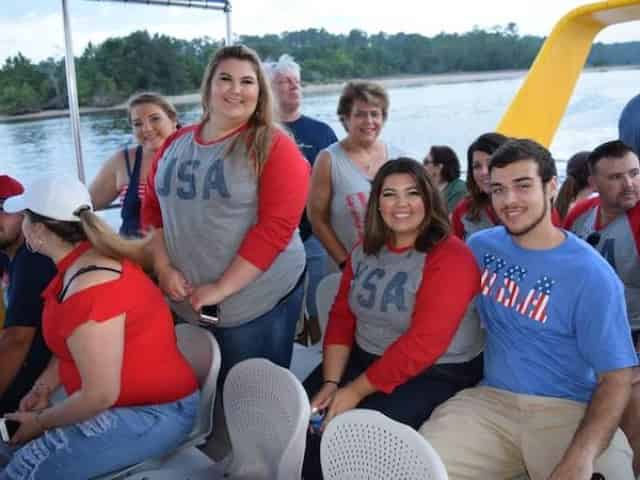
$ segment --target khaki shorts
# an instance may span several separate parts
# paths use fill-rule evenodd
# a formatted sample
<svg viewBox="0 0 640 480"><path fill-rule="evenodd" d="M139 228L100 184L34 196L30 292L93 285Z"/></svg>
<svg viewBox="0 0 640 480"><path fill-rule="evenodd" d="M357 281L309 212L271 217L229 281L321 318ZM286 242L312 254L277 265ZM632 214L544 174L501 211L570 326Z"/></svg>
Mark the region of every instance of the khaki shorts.
<svg viewBox="0 0 640 480"><path fill-rule="evenodd" d="M586 409L586 405L568 400L537 396L515 394L487 387L476 387L464 390L438 407L420 429L420 433L429 441L440 455L447 469L450 480L474 479L510 479L527 472L532 480L546 480L560 460L569 445ZM618 428L609 446L596 461L595 471L603 474L607 480L630 480L634 478L632 470L632 452L624 434Z"/></svg>

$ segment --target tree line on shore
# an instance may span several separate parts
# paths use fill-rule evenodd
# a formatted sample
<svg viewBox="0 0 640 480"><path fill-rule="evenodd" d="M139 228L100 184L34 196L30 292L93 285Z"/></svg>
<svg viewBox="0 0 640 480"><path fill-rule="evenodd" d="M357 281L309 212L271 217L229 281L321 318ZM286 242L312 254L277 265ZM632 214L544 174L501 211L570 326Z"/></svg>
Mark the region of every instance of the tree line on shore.
<svg viewBox="0 0 640 480"><path fill-rule="evenodd" d="M543 42L542 37L519 34L515 23L485 29L476 28L465 33L441 33L432 37L415 34L368 34L360 30L353 30L347 34L332 34L323 29L312 29L259 36L240 36L239 41L257 50L262 59L275 59L285 52L291 55L301 64L303 82L321 83L352 78L366 78L397 75L410 75L529 68ZM197 91L208 59L221 43L208 37L185 40L157 34L151 35L146 31L138 31L124 37L110 38L98 45L89 44L76 60L78 94L80 106L104 107L118 104L137 91L152 90L171 95ZM19 53L6 60L0 71L0 113L13 115L67 107L64 59L49 58L36 64ZM586 64L593 66L640 65L640 41L612 44L595 43Z"/></svg>

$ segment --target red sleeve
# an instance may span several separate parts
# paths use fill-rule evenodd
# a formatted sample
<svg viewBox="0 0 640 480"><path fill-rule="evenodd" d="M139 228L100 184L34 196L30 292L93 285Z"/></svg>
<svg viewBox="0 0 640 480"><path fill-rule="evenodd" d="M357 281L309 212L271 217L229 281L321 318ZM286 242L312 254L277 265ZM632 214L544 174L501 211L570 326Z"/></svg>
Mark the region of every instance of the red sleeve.
<svg viewBox="0 0 640 480"><path fill-rule="evenodd" d="M462 216L467 212L468 208L469 199L465 198L460 202L454 210L452 214L452 225L453 233L459 238L463 240L465 235L464 228L462 221Z"/></svg>
<svg viewBox="0 0 640 480"><path fill-rule="evenodd" d="M571 230L576 220L585 213L592 208L595 208L599 203L599 197L594 197L583 200L575 204L568 213L564 220L563 227L567 230Z"/></svg>
<svg viewBox="0 0 640 480"><path fill-rule="evenodd" d="M169 145L177 138L190 131L198 129L199 125L191 125L175 132L167 138L160 149L153 158L151 168L146 180L146 188L141 207L140 221L141 223L141 231L147 231L153 228L161 228L163 224L161 212L155 187L155 179L159 163Z"/></svg>
<svg viewBox="0 0 640 480"><path fill-rule="evenodd" d="M414 311L409 329L384 351L382 356L367 369L366 374L369 381L379 390L389 394L399 385L404 383L435 363L438 358L446 351L454 336L470 302L479 291L480 281L480 273L473 255L469 248L459 239L450 236L427 255L421 284L416 296Z"/></svg>
<svg viewBox="0 0 640 480"><path fill-rule="evenodd" d="M64 318L59 324L60 333L64 338L68 338L81 325L89 321L103 322L131 310L139 299L138 289L134 288L133 277L135 269L139 268L129 261L124 259L122 266L122 273L119 279L114 280L95 285L75 293L65 300Z"/></svg>
<svg viewBox="0 0 640 480"><path fill-rule="evenodd" d="M324 337L324 347L331 345L344 345L352 348L355 335L356 323L356 318L349 306L348 299L350 287L353 277L353 272L351 264L351 256L346 261L345 267L342 273L340 285L333 304L330 310L328 323Z"/></svg>
<svg viewBox="0 0 640 480"><path fill-rule="evenodd" d="M640 203L639 203L627 212L628 217L631 228L635 241L636 247L636 251L640 253Z"/></svg>
<svg viewBox="0 0 640 480"><path fill-rule="evenodd" d="M238 252L239 255L263 271L268 269L279 253L285 249L300 221L307 199L310 180L310 167L293 141L281 131L274 135L273 145L259 180L259 185L257 222L246 234Z"/></svg>

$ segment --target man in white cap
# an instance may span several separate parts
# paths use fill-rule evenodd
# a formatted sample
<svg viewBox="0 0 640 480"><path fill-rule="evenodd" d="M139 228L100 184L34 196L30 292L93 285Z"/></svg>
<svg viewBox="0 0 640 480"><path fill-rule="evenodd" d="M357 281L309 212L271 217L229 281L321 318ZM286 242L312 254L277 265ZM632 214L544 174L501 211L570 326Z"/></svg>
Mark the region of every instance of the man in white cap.
<svg viewBox="0 0 640 480"><path fill-rule="evenodd" d="M18 181L6 175L0 175L0 255L6 255L8 263L2 279L2 287L6 312L4 327L0 332L0 415L17 410L20 400L32 387L35 381L49 361L50 355L42 337L41 326L41 318L43 303L40 295L56 272L55 266L51 260L37 253L31 252L26 245L21 228L23 213L6 213L3 208L6 199L23 193L23 187Z"/></svg>

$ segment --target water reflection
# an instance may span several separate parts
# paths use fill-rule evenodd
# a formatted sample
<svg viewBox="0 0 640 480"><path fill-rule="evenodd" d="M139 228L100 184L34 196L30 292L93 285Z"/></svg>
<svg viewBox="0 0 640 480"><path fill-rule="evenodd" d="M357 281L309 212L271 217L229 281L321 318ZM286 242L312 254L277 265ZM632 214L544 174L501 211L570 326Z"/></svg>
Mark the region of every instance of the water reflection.
<svg viewBox="0 0 640 480"><path fill-rule="evenodd" d="M469 83L418 86L390 89L391 108L382 136L416 158L422 158L431 144L446 144L452 146L461 159L465 159L467 145L480 134L494 129L523 79L503 80ZM577 151L592 148L603 141L617 137L617 118L625 103L637 93L637 87L640 83L640 69L604 72L591 72L581 75L574 96L553 143L552 150L556 158L565 159ZM63 172L76 172L69 118L58 118L0 125L0 150L3 154L0 171L27 181L40 173ZM125 110L82 115L80 128L86 175L90 181L105 161L125 145L134 141ZM338 93L306 97L303 106L303 112L324 121L333 127L340 139L345 133L336 116ZM178 106L179 120L184 125L198 121L201 114L200 104ZM564 173L564 163L558 169Z"/></svg>

